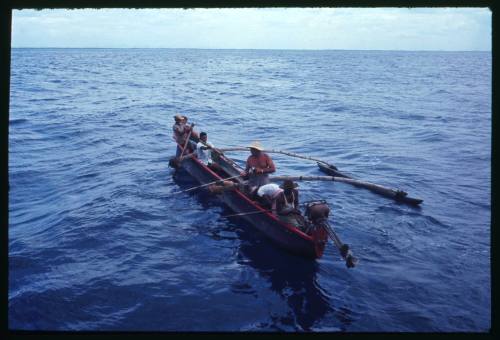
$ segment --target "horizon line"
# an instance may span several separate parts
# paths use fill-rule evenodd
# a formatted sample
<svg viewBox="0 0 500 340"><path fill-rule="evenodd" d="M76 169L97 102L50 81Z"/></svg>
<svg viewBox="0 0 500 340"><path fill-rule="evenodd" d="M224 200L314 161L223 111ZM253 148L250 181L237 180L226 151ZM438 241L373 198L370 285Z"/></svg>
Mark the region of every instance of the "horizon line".
<svg viewBox="0 0 500 340"><path fill-rule="evenodd" d="M173 49L206 50L258 50L267 51L265 50L274 51L375 51L398 52L492 52L492 50L445 50L423 49L416 50L402 49L347 49L339 48L311 49L303 48L305 49L289 48L215 48L193 47L60 47L48 46L44 47L24 46L11 46L11 49Z"/></svg>

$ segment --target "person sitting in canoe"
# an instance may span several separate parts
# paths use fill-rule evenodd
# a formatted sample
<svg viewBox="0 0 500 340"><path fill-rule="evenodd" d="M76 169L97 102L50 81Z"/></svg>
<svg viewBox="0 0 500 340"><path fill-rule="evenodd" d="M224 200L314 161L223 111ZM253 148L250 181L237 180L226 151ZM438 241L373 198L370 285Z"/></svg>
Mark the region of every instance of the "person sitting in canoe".
<svg viewBox="0 0 500 340"><path fill-rule="evenodd" d="M257 196L264 202L260 202L267 208L270 208L273 214L279 218L280 220L297 228L303 231L307 230L307 224L299 209L297 185L291 181L285 180L284 184L280 186L274 183L265 184L257 190Z"/></svg>
<svg viewBox="0 0 500 340"><path fill-rule="evenodd" d="M269 183L269 173L272 173L276 171L275 166L270 156L263 152L263 148L259 142L255 141L249 146L251 153L246 162L246 169L241 173L242 177L248 177L248 183L247 181L248 190L250 195L254 195L257 189L262 186Z"/></svg>
<svg viewBox="0 0 500 340"><path fill-rule="evenodd" d="M188 118L179 114L174 116L175 122L173 126L173 131L174 135L173 136L174 140L178 143L176 151L176 157L179 157L183 151L179 145L184 146L185 142L189 135L189 133L192 129L192 126L188 125L187 122ZM190 140L186 146L192 153L196 148L196 143ZM194 130L191 134L190 139L199 139L197 134Z"/></svg>
<svg viewBox="0 0 500 340"><path fill-rule="evenodd" d="M297 189L298 185L291 180L284 180L283 184L279 187L284 190L277 196L276 201L276 210L279 218L286 223L290 224L304 231L307 224L299 209L299 193Z"/></svg>
<svg viewBox="0 0 500 340"><path fill-rule="evenodd" d="M295 211L298 211L299 205L299 194L297 189L298 185L291 180L286 179L280 187L284 191L279 196L277 200L277 210L280 215L287 215Z"/></svg>
<svg viewBox="0 0 500 340"><path fill-rule="evenodd" d="M217 172L217 171L221 170L220 166L214 162L213 163L212 156L212 150L216 150L211 142L208 141L208 137L206 132L201 132L199 136L199 141L196 146L196 156L200 161L206 165L211 169Z"/></svg>
<svg viewBox="0 0 500 340"><path fill-rule="evenodd" d="M257 196L262 199L261 203L268 208L271 208L273 214L277 216L277 200L279 196L283 193L283 189L280 188L278 184L273 183L269 183L259 187L257 191Z"/></svg>

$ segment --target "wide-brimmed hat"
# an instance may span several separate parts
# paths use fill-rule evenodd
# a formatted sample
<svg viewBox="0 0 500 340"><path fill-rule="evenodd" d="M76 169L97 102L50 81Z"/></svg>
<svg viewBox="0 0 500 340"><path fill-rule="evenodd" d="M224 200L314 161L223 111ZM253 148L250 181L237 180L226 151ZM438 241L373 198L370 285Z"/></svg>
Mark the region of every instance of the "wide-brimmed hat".
<svg viewBox="0 0 500 340"><path fill-rule="evenodd" d="M247 147L252 148L257 150L262 151L264 150L260 142L259 141L255 141Z"/></svg>
<svg viewBox="0 0 500 340"><path fill-rule="evenodd" d="M280 188L285 189L293 189L298 187L298 184L293 182L292 180L287 179L286 181L285 179L282 185L280 185Z"/></svg>

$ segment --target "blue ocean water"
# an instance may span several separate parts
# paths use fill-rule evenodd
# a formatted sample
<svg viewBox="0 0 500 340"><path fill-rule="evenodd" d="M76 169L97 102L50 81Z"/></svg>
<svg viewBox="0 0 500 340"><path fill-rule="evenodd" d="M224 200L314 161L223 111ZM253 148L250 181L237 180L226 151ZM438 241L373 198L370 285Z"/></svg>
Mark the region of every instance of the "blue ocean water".
<svg viewBox="0 0 500 340"><path fill-rule="evenodd" d="M491 144L491 52L288 51L272 50L104 49L12 49L9 131L9 325L10 329L41 330L264 331L364 332L368 331L411 332L488 331L491 326L490 246ZM287 150L323 159L356 178L403 190L424 201L420 208L399 204L370 192L341 183L300 182L301 200L325 198L332 209L332 223L342 240L349 244L360 261L358 267L348 270L334 246L329 244L322 258L313 262L282 251L240 218L223 217L232 212L203 190L175 196L171 193L197 185L187 175L174 174L167 161L176 153L170 130L176 113L186 114L218 147L243 146L258 138L267 148ZM273 154L279 175L321 175L315 163ZM247 153L227 154L242 163Z"/></svg>

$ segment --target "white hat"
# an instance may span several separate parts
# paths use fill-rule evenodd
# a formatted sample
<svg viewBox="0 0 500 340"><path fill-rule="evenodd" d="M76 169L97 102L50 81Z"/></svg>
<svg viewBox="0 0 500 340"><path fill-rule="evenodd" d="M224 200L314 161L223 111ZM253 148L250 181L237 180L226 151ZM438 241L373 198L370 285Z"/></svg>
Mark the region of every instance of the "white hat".
<svg viewBox="0 0 500 340"><path fill-rule="evenodd" d="M251 148L256 149L260 151L263 151L264 150L260 142L259 141L255 141L247 147Z"/></svg>

